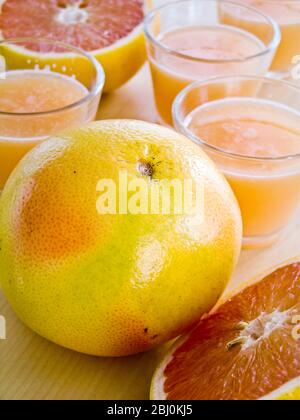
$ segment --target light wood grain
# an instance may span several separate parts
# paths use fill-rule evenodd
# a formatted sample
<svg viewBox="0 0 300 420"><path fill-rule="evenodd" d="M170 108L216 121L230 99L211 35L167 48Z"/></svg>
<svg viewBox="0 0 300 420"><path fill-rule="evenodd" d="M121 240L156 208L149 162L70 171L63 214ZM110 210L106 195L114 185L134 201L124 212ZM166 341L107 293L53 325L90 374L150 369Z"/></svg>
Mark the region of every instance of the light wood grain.
<svg viewBox="0 0 300 420"><path fill-rule="evenodd" d="M7 321L7 341L0 341L0 399L148 399L151 376L164 351L163 347L149 353L122 359L104 359L85 356L58 347L37 336L25 327L16 317L2 295L0 293L0 314L4 315ZM149 72L147 65L129 84L118 91L103 98L98 117L102 119L111 118L131 118L148 120L154 122L156 117L151 88ZM232 281L230 288L251 278L261 272L283 261L300 254L300 214L298 214L295 221L285 233L279 242L270 248L259 251L243 251L240 262Z"/></svg>

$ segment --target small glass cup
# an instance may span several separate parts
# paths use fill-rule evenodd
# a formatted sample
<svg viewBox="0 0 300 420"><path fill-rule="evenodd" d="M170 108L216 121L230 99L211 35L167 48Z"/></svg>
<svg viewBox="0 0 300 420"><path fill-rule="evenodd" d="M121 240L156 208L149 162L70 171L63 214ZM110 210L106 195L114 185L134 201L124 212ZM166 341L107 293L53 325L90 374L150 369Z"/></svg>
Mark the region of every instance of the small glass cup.
<svg viewBox="0 0 300 420"><path fill-rule="evenodd" d="M253 7L277 21L280 26L282 37L281 43L279 47L271 67L271 70L285 77L288 76L291 69L295 64L295 58L300 55L300 47L299 43L300 37L300 0L240 0L241 3ZM236 26L248 31L258 36L262 36L265 29L263 24L252 17L246 14L241 15L236 13L235 9L224 7L223 21L224 23Z"/></svg>
<svg viewBox="0 0 300 420"><path fill-rule="evenodd" d="M200 146L214 161L227 178L239 202L244 222L244 248L255 248L269 246L276 240L295 214L300 202L300 88L285 81L257 76L231 76L193 83L178 95L173 107L174 124L178 130ZM274 147L278 149L275 156L268 152ZM277 128L287 130L278 135ZM259 140L252 144L250 140L256 137ZM249 125L249 120L255 121L255 125ZM291 143L287 143L287 131Z"/></svg>
<svg viewBox="0 0 300 420"><path fill-rule="evenodd" d="M60 42L44 39L31 39L27 38L7 40L0 42L0 63L1 67L0 82L0 193L3 188L8 177L21 158L31 149L45 139L67 128L93 120L96 116L105 79L104 71L96 59L92 56L79 49Z"/></svg>
<svg viewBox="0 0 300 420"><path fill-rule="evenodd" d="M167 125L172 125L172 104L178 93L193 81L207 79L207 77L234 74L265 74L269 69L280 41L280 32L278 24L270 18L252 8L229 1L213 0L182 0L159 7L146 16L145 25L145 31L147 42L148 55L152 74L155 98L160 122ZM251 14L263 27L261 35L256 36L233 25L227 25L222 22L223 17L223 9L226 5L242 16Z"/></svg>

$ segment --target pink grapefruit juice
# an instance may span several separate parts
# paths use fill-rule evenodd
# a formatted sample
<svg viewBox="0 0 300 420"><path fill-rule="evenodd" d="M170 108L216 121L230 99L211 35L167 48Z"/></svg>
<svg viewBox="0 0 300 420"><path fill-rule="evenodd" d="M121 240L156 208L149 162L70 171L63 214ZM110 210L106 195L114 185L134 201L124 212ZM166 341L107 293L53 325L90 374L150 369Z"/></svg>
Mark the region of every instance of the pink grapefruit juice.
<svg viewBox="0 0 300 420"><path fill-rule="evenodd" d="M300 2L297 0L242 0L242 3L255 8L276 21L280 25L282 37L281 43L279 47L272 66L272 70L282 72L289 71L293 63L293 57L300 55L300 48L299 44L300 36ZM230 6L220 5L223 14L222 23L229 24L241 28L250 32L263 39L265 31L265 24L257 20L253 14L248 13L239 14L237 10Z"/></svg>
<svg viewBox="0 0 300 420"><path fill-rule="evenodd" d="M0 80L0 192L11 172L25 154L45 138L68 127L85 121L87 114L87 106L80 106L69 109L65 108L77 102L87 96L88 90L73 78L48 71L18 70L6 72L5 79Z"/></svg>
<svg viewBox="0 0 300 420"><path fill-rule="evenodd" d="M214 76L230 74L255 74L262 73L265 69L260 58L244 61L246 57L255 56L265 49L264 44L255 36L243 30L225 25L204 25L180 28L160 35L159 42L171 50L181 54L157 54L155 58L149 54L156 104L159 115L163 123L172 125L172 104L179 92L192 82Z"/></svg>
<svg viewBox="0 0 300 420"><path fill-rule="evenodd" d="M266 100L253 98L229 98L211 102L197 108L185 119L185 126L200 140L210 146L207 151L224 172L235 193L241 208L244 224L244 235L247 243L247 238L266 238L266 241L270 240L287 225L300 202L300 156L297 163L287 157L300 154L300 114L289 107ZM268 244L260 241L260 247Z"/></svg>

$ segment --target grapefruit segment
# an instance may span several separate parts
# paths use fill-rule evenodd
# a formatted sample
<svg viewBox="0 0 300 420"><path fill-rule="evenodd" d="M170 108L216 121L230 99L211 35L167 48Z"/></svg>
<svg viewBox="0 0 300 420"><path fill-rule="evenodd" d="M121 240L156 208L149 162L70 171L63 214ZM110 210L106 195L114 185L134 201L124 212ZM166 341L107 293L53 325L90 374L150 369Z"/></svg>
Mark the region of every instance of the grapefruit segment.
<svg viewBox="0 0 300 420"><path fill-rule="evenodd" d="M145 13L145 4L143 0L28 0L24 3L17 0L3 0L0 17L0 28L3 39L36 37L46 38L63 42L93 53L103 66L106 74L106 91L115 89L132 77L145 60L145 48L142 30L142 24ZM48 53L43 44L43 51L37 51L32 45L27 46L30 51Z"/></svg>
<svg viewBox="0 0 300 420"><path fill-rule="evenodd" d="M277 270L258 283L247 288L226 302L207 318L203 319L193 332L174 347L155 375L153 382L153 395L154 399L223 400L258 400L274 392L289 382L300 377L300 347L298 338L296 321L300 314L300 263L293 263Z"/></svg>

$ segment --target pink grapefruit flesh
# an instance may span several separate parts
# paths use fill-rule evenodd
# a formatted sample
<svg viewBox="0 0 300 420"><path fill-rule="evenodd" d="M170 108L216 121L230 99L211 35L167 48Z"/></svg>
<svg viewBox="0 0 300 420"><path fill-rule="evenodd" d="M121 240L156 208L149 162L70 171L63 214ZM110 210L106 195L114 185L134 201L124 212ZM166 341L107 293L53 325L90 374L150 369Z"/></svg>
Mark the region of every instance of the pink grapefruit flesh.
<svg viewBox="0 0 300 420"><path fill-rule="evenodd" d="M229 300L207 318L203 319L193 332L173 348L163 364L158 370L153 382L153 398L158 399L181 400L259 400L300 376L300 343L296 333L299 329L296 323L300 314L300 262L279 268L260 282L248 288Z"/></svg>
<svg viewBox="0 0 300 420"><path fill-rule="evenodd" d="M88 51L94 51L109 47L132 33L136 27L142 23L144 16L144 0L28 0L24 1L16 0L6 0L2 6L0 17L0 29L4 39L13 38L35 37L52 39L70 44Z"/></svg>

